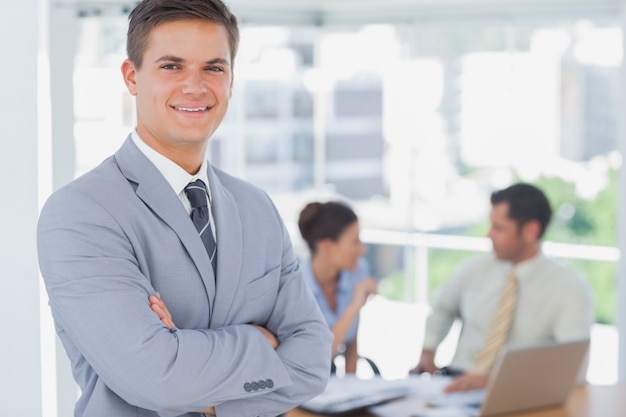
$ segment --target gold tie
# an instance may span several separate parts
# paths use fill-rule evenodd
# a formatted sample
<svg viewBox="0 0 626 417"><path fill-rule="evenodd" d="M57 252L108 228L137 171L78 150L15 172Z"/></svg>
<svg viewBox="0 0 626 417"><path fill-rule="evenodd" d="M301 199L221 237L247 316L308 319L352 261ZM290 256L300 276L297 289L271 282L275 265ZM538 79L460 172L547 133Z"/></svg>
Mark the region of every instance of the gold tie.
<svg viewBox="0 0 626 417"><path fill-rule="evenodd" d="M503 347L508 335L517 299L517 280L514 269L510 271L497 311L486 339L485 344L479 353L473 366L470 371L472 373L484 374L490 371L494 363L497 356Z"/></svg>

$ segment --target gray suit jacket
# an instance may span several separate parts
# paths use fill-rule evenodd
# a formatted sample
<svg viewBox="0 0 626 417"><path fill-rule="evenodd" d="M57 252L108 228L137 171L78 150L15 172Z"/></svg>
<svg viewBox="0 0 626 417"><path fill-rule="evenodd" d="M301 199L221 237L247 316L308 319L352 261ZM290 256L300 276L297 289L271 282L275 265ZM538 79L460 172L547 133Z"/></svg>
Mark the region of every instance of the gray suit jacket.
<svg viewBox="0 0 626 417"><path fill-rule="evenodd" d="M329 374L331 334L301 275L286 229L268 196L257 188L211 167L208 171L218 243L218 268L216 280L206 251L180 200L154 165L140 152L129 137L117 153L90 172L54 193L43 208L38 225L39 261L57 331L72 362L74 376L83 391L74 415L91 417L194 416L196 411L215 405L218 417L275 416L305 401L323 390ZM158 291L171 312L178 329L168 330L149 307L148 296ZM260 324L276 334L281 343L276 352L250 323Z"/></svg>

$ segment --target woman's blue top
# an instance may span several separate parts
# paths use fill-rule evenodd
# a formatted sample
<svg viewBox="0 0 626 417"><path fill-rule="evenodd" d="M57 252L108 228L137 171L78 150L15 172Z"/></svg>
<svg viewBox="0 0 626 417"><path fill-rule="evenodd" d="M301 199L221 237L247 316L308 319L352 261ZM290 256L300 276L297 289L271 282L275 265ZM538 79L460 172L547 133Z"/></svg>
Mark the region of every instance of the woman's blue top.
<svg viewBox="0 0 626 417"><path fill-rule="evenodd" d="M370 276L369 267L366 259L362 257L358 260L356 269L352 271L346 270L341 271L337 288L336 303L336 311L332 310L315 277L313 271L310 258L301 261L301 267L305 278L329 327L332 328L345 311L352 299L355 287L358 282ZM358 326L358 317L352 324L346 335L344 342L346 345L356 339Z"/></svg>

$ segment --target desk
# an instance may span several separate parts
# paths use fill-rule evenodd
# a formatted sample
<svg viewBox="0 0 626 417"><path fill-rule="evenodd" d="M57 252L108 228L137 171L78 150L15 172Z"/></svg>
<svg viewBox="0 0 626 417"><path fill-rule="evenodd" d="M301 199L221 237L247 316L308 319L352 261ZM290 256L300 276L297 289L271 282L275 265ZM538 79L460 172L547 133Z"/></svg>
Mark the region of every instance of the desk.
<svg viewBox="0 0 626 417"><path fill-rule="evenodd" d="M615 385L598 386L590 385L575 387L564 407L550 408L541 410L510 414L505 415L509 417L621 417L626 415L626 382ZM349 415L353 417L410 417L418 411L415 407L419 400L412 399L412 401L400 400L396 403L390 403L377 409L381 411L375 414L370 412L360 412ZM287 412L286 417L317 417L317 415L298 409Z"/></svg>

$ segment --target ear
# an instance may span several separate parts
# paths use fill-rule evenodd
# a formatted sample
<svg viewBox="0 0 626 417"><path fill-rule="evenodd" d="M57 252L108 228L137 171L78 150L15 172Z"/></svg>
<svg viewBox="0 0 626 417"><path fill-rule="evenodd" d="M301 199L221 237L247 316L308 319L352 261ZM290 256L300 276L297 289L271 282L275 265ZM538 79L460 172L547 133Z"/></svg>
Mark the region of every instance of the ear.
<svg viewBox="0 0 626 417"><path fill-rule="evenodd" d="M328 254L332 246L333 241L332 240L327 238L328 239L323 239L317 242L317 252L323 254Z"/></svg>
<svg viewBox="0 0 626 417"><path fill-rule="evenodd" d="M534 242L539 240L539 236L541 228L539 221L535 220L530 220L524 224L522 230L523 235L524 239L530 242Z"/></svg>
<svg viewBox="0 0 626 417"><path fill-rule="evenodd" d="M121 69L124 81L130 94L136 97L137 93L137 89L136 78L137 71L135 66L130 60L126 59L122 64Z"/></svg>

